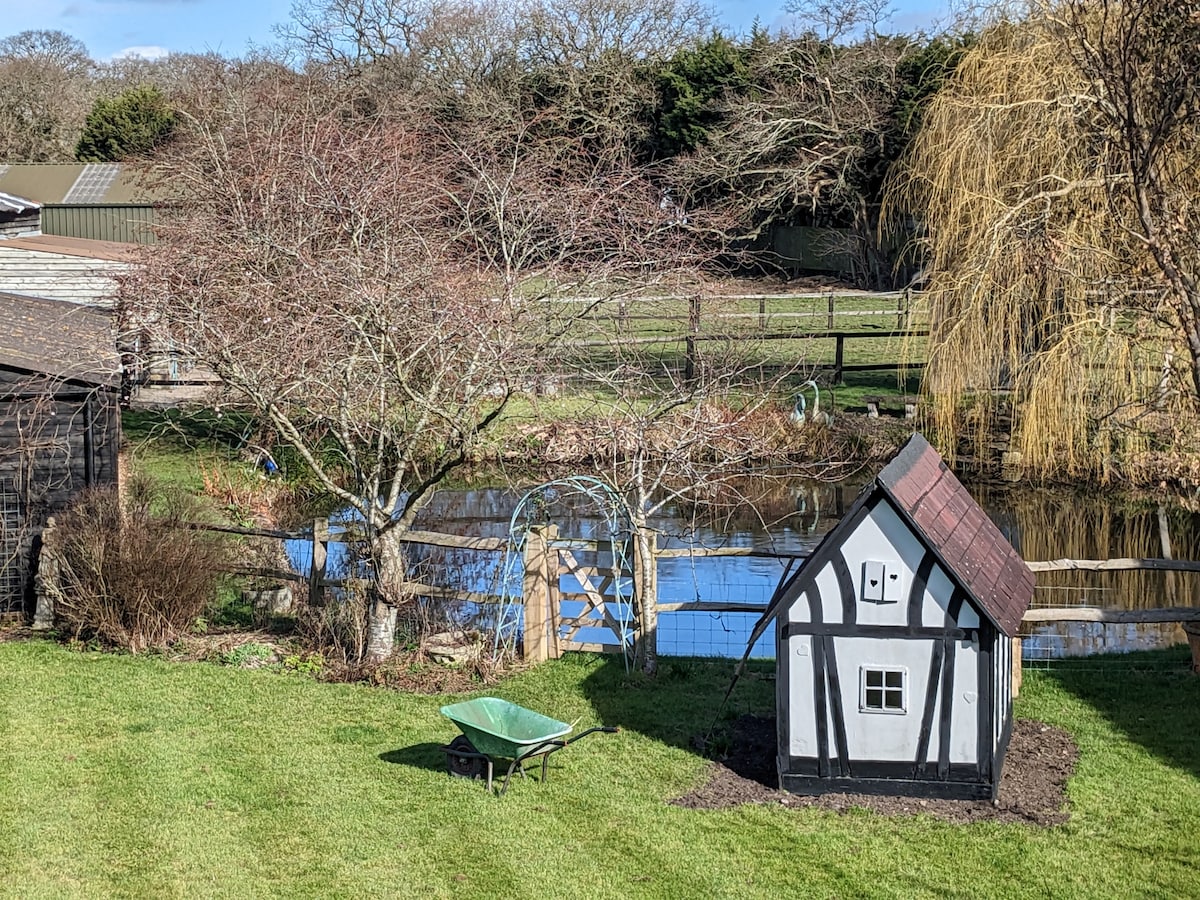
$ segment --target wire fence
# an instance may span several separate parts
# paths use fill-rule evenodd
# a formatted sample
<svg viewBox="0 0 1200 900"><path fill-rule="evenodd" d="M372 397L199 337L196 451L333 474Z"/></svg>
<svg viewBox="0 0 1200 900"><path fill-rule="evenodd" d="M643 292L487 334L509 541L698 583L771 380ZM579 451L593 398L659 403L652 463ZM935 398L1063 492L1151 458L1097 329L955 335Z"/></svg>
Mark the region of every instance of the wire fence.
<svg viewBox="0 0 1200 900"><path fill-rule="evenodd" d="M659 618L657 642L660 656L739 658L744 652L750 635L786 570L789 561L771 553L736 555L682 554L667 550L657 563L658 602L663 608ZM1111 594L1102 582L1085 587L1047 586L1038 590L1032 609L1063 612L1065 621L1025 621L1021 630L1023 664L1030 669L1049 669L1064 665L1079 668L1080 661L1103 654L1107 671L1114 655L1127 659L1130 667L1180 668L1186 656L1187 637L1179 621L1085 621L1090 615L1111 610ZM430 589L422 600L433 621L486 630L495 624L502 579L519 606L523 573L518 553L513 572L502 572L506 554L464 546L442 546L413 543L409 555L414 582ZM261 532L251 539L270 566L271 546L300 583L322 577L333 583L348 576L371 575L350 570L364 564L364 554L342 535L325 544L306 533L274 536ZM768 629L751 650L751 658L770 659L775 657L774 629ZM565 568L559 574L559 591L567 595L580 589ZM677 610L670 607L698 603L737 610ZM628 584L620 597L610 598L615 610L621 603L628 607ZM576 640L602 642L602 638L585 631ZM426 534L432 539L471 541L467 538ZM564 597L563 617L577 615L567 605ZM7 509L0 494L0 511ZM1176 608L1158 613L1181 613ZM1069 620L1077 610L1079 620Z"/></svg>

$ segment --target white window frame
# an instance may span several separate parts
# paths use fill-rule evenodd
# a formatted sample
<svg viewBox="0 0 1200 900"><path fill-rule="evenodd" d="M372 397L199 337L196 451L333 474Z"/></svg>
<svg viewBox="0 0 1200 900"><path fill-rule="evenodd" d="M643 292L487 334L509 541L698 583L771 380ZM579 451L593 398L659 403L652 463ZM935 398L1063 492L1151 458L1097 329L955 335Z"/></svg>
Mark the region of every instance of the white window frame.
<svg viewBox="0 0 1200 900"><path fill-rule="evenodd" d="M859 711L863 713L890 715L906 715L908 710L908 694L909 680L907 668L902 666L864 665L860 667L860 686ZM867 699L868 683L868 673L882 673L881 685L871 687L871 691L882 691L883 706L868 705ZM888 695L899 690L900 708L887 707ZM900 674L900 687L896 687L887 685L887 674Z"/></svg>

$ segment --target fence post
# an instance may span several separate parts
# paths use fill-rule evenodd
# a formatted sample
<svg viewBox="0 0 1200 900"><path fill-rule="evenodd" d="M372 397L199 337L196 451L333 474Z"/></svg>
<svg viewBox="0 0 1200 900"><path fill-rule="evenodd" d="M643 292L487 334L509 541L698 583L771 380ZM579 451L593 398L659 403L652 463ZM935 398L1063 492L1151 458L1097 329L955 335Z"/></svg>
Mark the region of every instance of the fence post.
<svg viewBox="0 0 1200 900"><path fill-rule="evenodd" d="M552 652L557 646L558 618L556 604L552 603L551 579L557 579L558 573L557 558L551 568L551 552L548 545L550 539L557 536L557 528L553 525L531 527L526 534L523 558L524 567L523 590L524 620L524 635L523 658L528 662L539 663L552 658Z"/></svg>
<svg viewBox="0 0 1200 900"><path fill-rule="evenodd" d="M32 625L33 630L48 630L53 628L54 620L54 596L59 592L59 564L58 541L55 518L49 516L41 536L42 545L37 557L37 571L35 577L36 608Z"/></svg>
<svg viewBox="0 0 1200 900"><path fill-rule="evenodd" d="M309 576L308 595L309 605L324 606L324 588L327 569L328 542L329 536L329 524L327 518L315 518L313 525L312 559Z"/></svg>
<svg viewBox="0 0 1200 900"><path fill-rule="evenodd" d="M561 596L560 583L563 568L559 551L549 544L558 538L558 530L556 525L547 525L546 539L547 543L546 555L548 579L547 584L547 652L550 659L560 659L563 652L560 645L561 617Z"/></svg>
<svg viewBox="0 0 1200 900"><path fill-rule="evenodd" d="M844 383L843 375L844 357L844 343L845 337L843 333L838 333L835 337L834 383L840 385Z"/></svg>
<svg viewBox="0 0 1200 900"><path fill-rule="evenodd" d="M905 330L905 323L906 315L911 288L906 288L900 295L898 299L897 318L897 331L902 332Z"/></svg>
<svg viewBox="0 0 1200 900"><path fill-rule="evenodd" d="M685 379L689 381L694 379L696 372L696 337L700 329L700 295L689 296L688 329L686 343Z"/></svg>
<svg viewBox="0 0 1200 900"><path fill-rule="evenodd" d="M1022 685L1023 677L1022 661L1023 647L1022 639L1014 636L1011 640L1012 655L1011 668L1011 695L1014 700L1019 696Z"/></svg>
<svg viewBox="0 0 1200 900"><path fill-rule="evenodd" d="M759 296L759 307L758 311L759 315L759 324L760 334L766 334L766 323L765 319L766 313L766 300L765 296Z"/></svg>
<svg viewBox="0 0 1200 900"><path fill-rule="evenodd" d="M832 331L834 328L834 323L835 303L834 294L831 292L828 298L827 305L827 330Z"/></svg>

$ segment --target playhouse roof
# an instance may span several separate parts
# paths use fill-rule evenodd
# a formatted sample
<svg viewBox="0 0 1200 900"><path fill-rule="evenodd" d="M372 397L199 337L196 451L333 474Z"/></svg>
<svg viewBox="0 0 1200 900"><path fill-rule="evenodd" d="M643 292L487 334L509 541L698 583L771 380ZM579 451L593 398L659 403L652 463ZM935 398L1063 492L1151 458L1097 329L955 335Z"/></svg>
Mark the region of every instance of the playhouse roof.
<svg viewBox="0 0 1200 900"><path fill-rule="evenodd" d="M875 483L886 492L902 515L984 612L1005 634L1014 635L1032 598L1035 578L1025 562L945 463L935 449L920 434L915 434L877 476Z"/></svg>
<svg viewBox="0 0 1200 900"><path fill-rule="evenodd" d="M828 533L801 569L782 583L768 607L752 631L747 653L784 603L795 597L811 571L809 565L826 557L843 540L845 531L858 519L860 510L874 497L883 494L950 575L967 593L976 607L1005 634L1014 636L1033 596L1034 577L1025 562L924 437L916 433L865 488L841 522Z"/></svg>

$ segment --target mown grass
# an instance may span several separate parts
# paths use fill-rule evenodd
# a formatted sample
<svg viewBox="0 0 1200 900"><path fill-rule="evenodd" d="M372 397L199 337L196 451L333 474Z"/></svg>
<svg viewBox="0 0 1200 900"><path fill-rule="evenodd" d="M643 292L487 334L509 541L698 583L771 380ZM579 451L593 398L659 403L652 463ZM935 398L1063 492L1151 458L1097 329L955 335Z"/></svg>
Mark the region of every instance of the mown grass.
<svg viewBox="0 0 1200 900"><path fill-rule="evenodd" d="M232 472L241 467L248 474L252 469L243 451L247 419L237 414L218 414L208 409L188 407L159 410L125 410L122 414L122 430L124 442L135 468L163 482L175 484L192 493L201 492L206 471Z"/></svg>
<svg viewBox="0 0 1200 900"><path fill-rule="evenodd" d="M486 795L481 784L449 779L437 747L457 732L437 711L446 698L406 695L269 673L85 652L34 642L0 644L0 894L7 896L405 896L472 897L1131 896L1188 897L1200 892L1194 820L1200 805L1200 680L1187 673L1181 653L1162 655L1143 673L1091 659L1090 666L1029 673L1017 712L1065 727L1082 748L1078 773L1069 785L1071 820L1052 830L1000 824L950 825L924 817L901 819L754 805L718 812L685 810L665 803L700 781L706 763L688 744L712 722L730 670L729 663L667 660L656 683L625 675L618 663L574 656L512 678L488 691L585 727L601 721L622 726L622 734L593 736L555 756L547 784L518 780L503 799ZM771 711L773 684L761 676L741 682L725 715Z"/></svg>
<svg viewBox="0 0 1200 900"><path fill-rule="evenodd" d="M699 308L697 354L722 355L728 342L741 345L741 354L756 365L810 372L814 367L834 365L837 340L819 335L826 332L849 332L859 336L844 339L843 363L849 365L892 365L924 362L928 350L925 337L906 339L903 332L927 327L927 317L920 303L901 315L897 299L875 295L833 295L833 311L830 315L830 296L775 296L764 300L729 297L706 298ZM685 338L689 331L689 306L686 297L631 301L623 309L613 302L601 305L566 334L566 343L582 340L622 341L654 340L643 351L658 364L682 369L686 358ZM587 355L596 366L606 361L606 349L591 347Z"/></svg>

